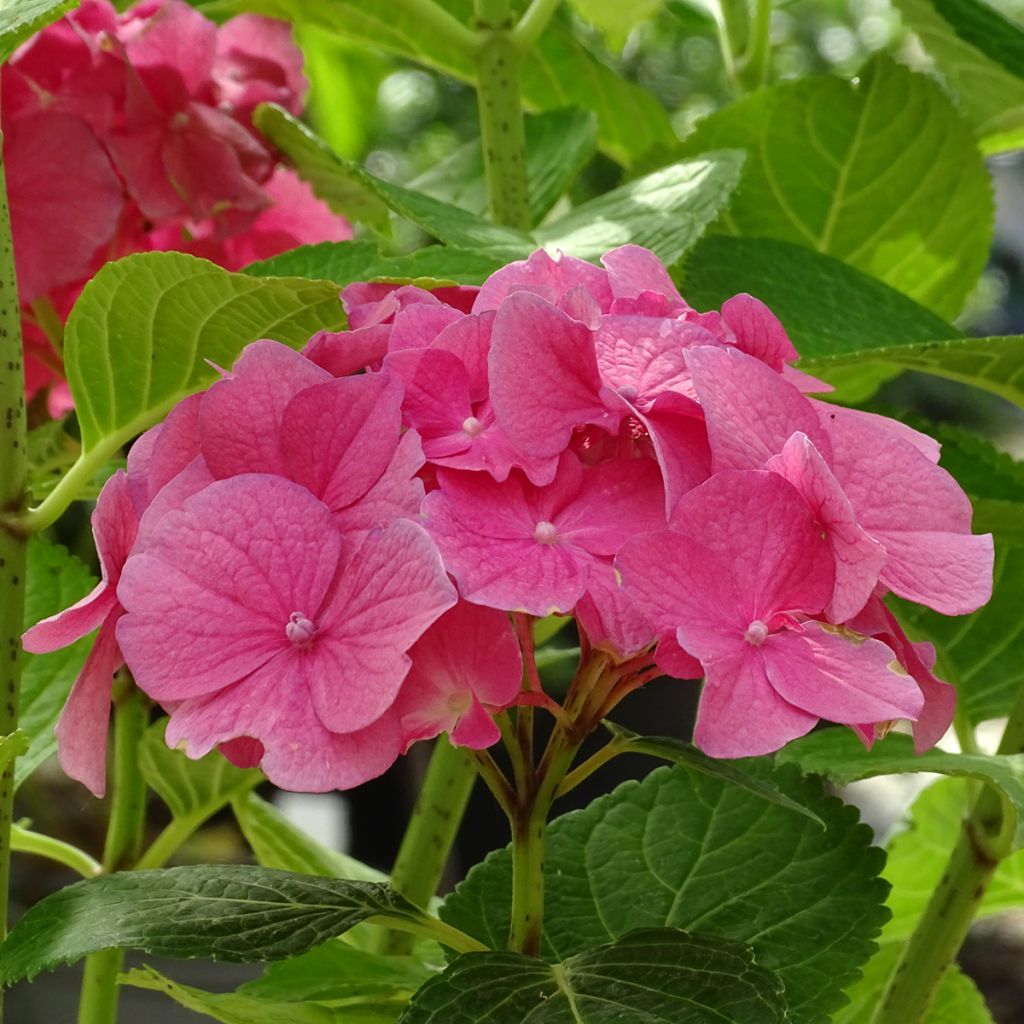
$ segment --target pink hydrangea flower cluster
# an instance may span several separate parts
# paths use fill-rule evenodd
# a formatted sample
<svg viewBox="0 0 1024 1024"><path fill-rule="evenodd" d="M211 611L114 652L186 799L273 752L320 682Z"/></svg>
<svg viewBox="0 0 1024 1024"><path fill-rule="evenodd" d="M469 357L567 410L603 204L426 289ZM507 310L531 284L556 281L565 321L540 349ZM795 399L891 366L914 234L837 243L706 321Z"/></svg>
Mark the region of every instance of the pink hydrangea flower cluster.
<svg viewBox="0 0 1024 1024"><path fill-rule="evenodd" d="M259 102L274 102L299 114L307 89L301 57L284 22L243 14L218 28L183 0L144 0L120 15L108 0L84 0L81 6L25 43L2 69L2 117L5 159L20 296L26 306L44 297L65 317L85 281L107 260L138 251L177 249L200 255L232 269L304 243L351 238L349 223L331 213L293 172L278 166L273 152L252 126L251 113ZM31 316L26 318L29 394L63 376L58 355Z"/></svg>
<svg viewBox="0 0 1024 1024"><path fill-rule="evenodd" d="M69 773L101 792L111 672L124 660L142 689L170 711L168 740L198 757L218 745L238 763L257 764L283 787L314 790L350 786L381 772L411 743L447 731L456 743L483 748L498 739L494 713L538 695L521 689L523 616L575 615L584 652L605 651L616 664L658 668L681 679L705 677L695 741L712 756L733 757L771 752L825 719L850 725L868 744L896 718L912 722L918 750L933 745L951 723L955 692L934 676L932 648L910 642L881 599L889 591L950 615L971 612L991 594L992 538L971 535L971 505L938 461L938 444L901 423L815 400L828 387L791 367L798 355L773 313L750 295L734 296L717 312L699 313L686 304L653 253L630 245L605 254L602 267L541 252L498 271L480 289L357 284L343 291L350 330L314 336L301 355L268 340L250 345L224 380L186 401L132 447L127 471L110 479L93 518L104 579L88 599L26 633L28 650L52 650L99 626L99 637L59 725L62 761Z"/></svg>

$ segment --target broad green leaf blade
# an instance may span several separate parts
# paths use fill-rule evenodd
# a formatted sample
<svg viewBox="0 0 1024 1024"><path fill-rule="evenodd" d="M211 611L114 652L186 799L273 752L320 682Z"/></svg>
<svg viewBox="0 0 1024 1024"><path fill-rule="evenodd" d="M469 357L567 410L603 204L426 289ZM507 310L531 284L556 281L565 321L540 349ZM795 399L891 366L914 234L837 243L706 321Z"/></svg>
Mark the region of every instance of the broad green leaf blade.
<svg viewBox="0 0 1024 1024"><path fill-rule="evenodd" d="M167 720L163 719L150 726L142 740L139 755L139 768L149 787L159 795L177 819L191 823L197 828L210 816L233 799L242 797L265 779L262 773L255 769L245 770L236 767L216 750L199 760L189 759L183 751L169 748L164 740Z"/></svg>
<svg viewBox="0 0 1024 1024"><path fill-rule="evenodd" d="M4 772L12 760L24 754L28 748L28 740L20 730L5 736L0 736L0 773Z"/></svg>
<svg viewBox="0 0 1024 1024"><path fill-rule="evenodd" d="M80 0L0 0L0 62L6 61L18 46L36 32L78 6Z"/></svg>
<svg viewBox="0 0 1024 1024"><path fill-rule="evenodd" d="M298 119L275 104L260 104L253 112L253 123L274 145L284 153L303 179L309 183L317 197L324 201L333 212L359 224L365 224L381 235L391 236L390 210L365 180L359 165L341 157L322 139Z"/></svg>
<svg viewBox="0 0 1024 1024"><path fill-rule="evenodd" d="M993 1024L993 1019L986 1006L984 998L971 980L954 963L945 973L939 986L932 1006L919 1024ZM870 1024L879 1000L890 977L897 966L903 944L885 944L862 969L864 975L845 992L851 1001L833 1015L833 1024Z"/></svg>
<svg viewBox="0 0 1024 1024"><path fill-rule="evenodd" d="M656 14L662 6L663 0L633 0L629 3L623 3L619 0L571 0L571 5L583 19L599 29L610 47L617 51L622 49L631 30L639 23Z"/></svg>
<svg viewBox="0 0 1024 1024"><path fill-rule="evenodd" d="M887 887L877 876L885 858L871 843L870 829L858 824L855 810L824 794L820 780L802 777L790 765L773 772L764 761L742 761L743 770L763 777L826 822L827 829L727 783L678 768L658 768L640 783L628 782L583 810L556 819L549 830L544 954L558 961L643 927L677 927L751 944L758 963L777 973L785 983L792 1024L825 1024L831 1011L842 1002L841 992L873 950L873 940L887 916L883 903ZM512 858L507 847L474 868L441 907L442 918L491 945L502 944L508 932Z"/></svg>
<svg viewBox="0 0 1024 1024"><path fill-rule="evenodd" d="M595 151L597 130L596 119L591 111L569 107L544 113L525 119L526 160L532 223L539 223L570 186ZM408 183L408 187L479 215L486 215L488 203L481 142L474 140L460 147L427 171Z"/></svg>
<svg viewBox="0 0 1024 1024"><path fill-rule="evenodd" d="M148 966L130 971L119 978L120 984L164 993L184 1008L225 1024L331 1024L340 1019L328 1008L311 1004L270 1002L234 993L213 993L177 983Z"/></svg>
<svg viewBox="0 0 1024 1024"><path fill-rule="evenodd" d="M252 792L236 798L233 803L234 812L247 841L261 865L265 867L325 877L379 883L386 882L387 876L354 858L323 846L294 825L269 803Z"/></svg>
<svg viewBox="0 0 1024 1024"><path fill-rule="evenodd" d="M952 24L939 13L931 0L893 0L906 26L914 31L959 100L962 114L974 130L984 153L994 153L1024 145L1024 83L974 46L958 36Z"/></svg>
<svg viewBox="0 0 1024 1024"><path fill-rule="evenodd" d="M65 362L82 434L83 452L96 462L163 417L179 400L211 383L218 375L208 361L228 368L247 343L267 337L298 348L318 329L339 329L345 321L334 284L294 279L263 279L228 272L204 260L174 252L137 254L104 266L86 286L67 321Z"/></svg>
<svg viewBox="0 0 1024 1024"><path fill-rule="evenodd" d="M371 917L425 922L424 914L384 884L324 879L244 865L206 865L150 871L117 873L80 882L64 888L32 907L12 930L0 950L0 987L66 963L73 963L89 953L110 948L131 948L178 959L207 958L237 962L267 962L303 953Z"/></svg>
<svg viewBox="0 0 1024 1024"><path fill-rule="evenodd" d="M836 257L876 277L943 316L957 315L989 256L993 220L993 198L988 174L970 131L938 84L879 55L865 65L855 85L831 76L801 79L758 91L704 119L682 147L686 155L723 147L744 147L749 153L742 185L721 225L731 233L790 241Z"/></svg>
<svg viewBox="0 0 1024 1024"><path fill-rule="evenodd" d="M20 726L30 744L28 751L15 765L15 779L18 786L57 749L53 730L67 697L91 647L92 639L87 637L63 649L46 654L22 654L23 662L20 716ZM75 603L92 590L97 581L87 566L61 546L36 535L29 540L24 622L27 628Z"/></svg>
<svg viewBox="0 0 1024 1024"><path fill-rule="evenodd" d="M240 994L268 1000L334 1002L343 1000L376 998L406 1002L420 986L436 972L412 957L387 955L362 951L338 941L331 941L300 956L268 965L263 976L240 987Z"/></svg>
<svg viewBox="0 0 1024 1024"><path fill-rule="evenodd" d="M600 147L619 163L630 163L653 148L670 146L677 140L669 116L654 95L622 77L590 53L564 18L556 18L524 57L520 76L523 101L529 110L540 111L572 106L593 110L598 119ZM300 23L311 23L354 42L405 57L468 82L476 81L475 66L470 52L440 33L425 28L416 5L399 1L385 6L348 0L321 0L313 5L303 0L222 0L209 9L225 15L253 11ZM473 0L447 0L442 4L462 25L469 26L473 19Z"/></svg>
<svg viewBox="0 0 1024 1024"><path fill-rule="evenodd" d="M727 204L739 181L744 154L735 151L705 152L698 158L675 163L578 206L564 217L535 231L536 239L549 250L559 249L577 257L595 260L610 248L629 243L648 247L666 264L672 264L699 239L708 225Z"/></svg>
<svg viewBox="0 0 1024 1024"><path fill-rule="evenodd" d="M548 1024L609 1024L614 1021L672 1022L676 1024L782 1024L787 1018L780 979L754 961L749 947L717 938L670 929L642 929L553 965L513 953L487 952L460 956L439 976L429 981L416 995L401 1020L403 1024L521 1024L526 1021Z"/></svg>
<svg viewBox="0 0 1024 1024"><path fill-rule="evenodd" d="M1015 841L1018 847L1024 844L1024 755L955 754L935 749L916 756L911 737L904 735L893 735L878 743L869 752L850 730L830 727L792 742L776 755L777 762L796 764L804 773L821 775L840 785L879 775L924 772L975 778L999 787L1019 813Z"/></svg>
<svg viewBox="0 0 1024 1024"><path fill-rule="evenodd" d="M643 736L610 722L604 722L606 727L615 739L626 745L626 750L659 758L738 787L754 795L809 818L823 828L825 824L814 812L790 798L770 781L746 773L733 762L709 757L694 745L673 737Z"/></svg>
<svg viewBox="0 0 1024 1024"><path fill-rule="evenodd" d="M1018 405L1024 405L1024 335L978 338L957 338L912 344L884 345L867 348L859 353L849 352L834 356L806 358L801 361L801 369L827 376L833 369L857 365L865 358L958 381L988 390Z"/></svg>
<svg viewBox="0 0 1024 1024"><path fill-rule="evenodd" d="M960 333L942 318L877 279L833 257L793 243L759 238L740 238L716 235L702 239L687 257L682 289L687 301L700 310L718 308L735 293L748 292L767 304L782 322L804 361L821 360L847 355L863 361L872 357L872 350L955 338Z"/></svg>
<svg viewBox="0 0 1024 1024"><path fill-rule="evenodd" d="M896 836L889 845L884 876L893 886L887 902L893 916L885 927L880 941L884 944L902 942L909 937L946 869L951 852L959 839L968 802L967 780L950 778L937 781L922 792L912 806L908 828ZM1001 863L983 897L978 913L979 918L1018 908L1024 903L1024 850L1013 854Z"/></svg>
<svg viewBox="0 0 1024 1024"><path fill-rule="evenodd" d="M1020 79L1024 79L1024 31L988 4L979 0L932 0L935 9L953 28L959 38L977 49Z"/></svg>
<svg viewBox="0 0 1024 1024"><path fill-rule="evenodd" d="M423 248L403 257L380 257L373 246L365 242L324 243L300 247L267 260L253 263L244 272L256 276L292 276L331 281L341 286L357 281L430 278L458 284L478 285L507 261L484 252L437 245Z"/></svg>

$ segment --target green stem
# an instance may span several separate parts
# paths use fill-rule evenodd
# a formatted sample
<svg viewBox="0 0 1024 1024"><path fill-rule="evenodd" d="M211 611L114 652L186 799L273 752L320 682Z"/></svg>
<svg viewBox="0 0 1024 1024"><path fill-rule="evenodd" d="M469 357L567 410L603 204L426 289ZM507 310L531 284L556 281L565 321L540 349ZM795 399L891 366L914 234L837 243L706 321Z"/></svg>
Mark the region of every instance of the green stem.
<svg viewBox="0 0 1024 1024"><path fill-rule="evenodd" d="M987 888L1001 861L1013 852L1013 836L1016 814L998 788L987 786L981 790L963 824L960 837L939 883L905 947L899 963L875 1011L870 1024L918 1024L925 1019L944 975L962 945ZM1024 753L1024 692L1021 688L998 749L1000 755Z"/></svg>
<svg viewBox="0 0 1024 1024"><path fill-rule="evenodd" d="M434 917L425 917L418 919L397 919L392 917L375 916L368 919L368 923L385 926L410 935L420 935L434 940L460 953L487 951L489 947L458 929Z"/></svg>
<svg viewBox="0 0 1024 1024"><path fill-rule="evenodd" d="M58 355L63 352L64 342L64 324L51 301L46 296L32 302L30 306L33 318L40 329L44 333Z"/></svg>
<svg viewBox="0 0 1024 1024"><path fill-rule="evenodd" d="M756 0L756 5L751 34L745 51L740 69L740 77L745 90L752 91L761 87L769 80L771 48L770 35L771 0Z"/></svg>
<svg viewBox="0 0 1024 1024"><path fill-rule="evenodd" d="M165 827L134 865L134 870L151 870L163 867L167 862L196 831L205 820L207 816L199 820L188 817L176 818Z"/></svg>
<svg viewBox="0 0 1024 1024"><path fill-rule="evenodd" d="M467 52L472 52L475 48L477 41L475 33L433 0L393 0L393 6L415 17L420 30L428 37L446 42Z"/></svg>
<svg viewBox="0 0 1024 1024"><path fill-rule="evenodd" d="M84 851L68 843L30 830L15 823L12 827L12 849L16 852L40 856L61 864L69 868L85 878L96 876L102 872L102 865Z"/></svg>
<svg viewBox="0 0 1024 1024"><path fill-rule="evenodd" d="M139 747L148 722L148 704L141 692L130 683L116 699L114 715L114 759L112 799L102 865L105 873L129 869L135 865L141 851L145 817L146 785L138 766ZM92 954L86 960L77 1024L116 1024L119 995L117 978L123 963L123 950L111 949ZM117 683L122 686L128 680L121 678Z"/></svg>
<svg viewBox="0 0 1024 1024"><path fill-rule="evenodd" d="M495 223L528 231L532 224L526 167L524 122L519 87L519 50L513 37L510 5L504 0L476 0L475 8L478 25L478 43L476 54L478 106L490 215Z"/></svg>
<svg viewBox="0 0 1024 1024"><path fill-rule="evenodd" d="M452 745L446 736L442 735L436 741L425 777L402 842L391 876L391 884L396 890L418 906L426 908L436 892L477 776L475 765L465 751ZM394 954L408 953L412 947L408 937L391 932L385 940L383 951Z"/></svg>
<svg viewBox="0 0 1024 1024"><path fill-rule="evenodd" d="M19 306L2 158L0 156L0 517L20 517L27 503L25 392ZM12 734L17 730L21 671L21 635L23 628L27 543L27 533L15 525L0 521L0 737ZM6 935L14 791L14 758L0 773L0 941ZM3 1017L2 993L0 995L0 1022Z"/></svg>
<svg viewBox="0 0 1024 1024"><path fill-rule="evenodd" d="M534 0L523 14L512 32L512 38L518 50L522 53L527 52L540 36L550 21L561 0Z"/></svg>

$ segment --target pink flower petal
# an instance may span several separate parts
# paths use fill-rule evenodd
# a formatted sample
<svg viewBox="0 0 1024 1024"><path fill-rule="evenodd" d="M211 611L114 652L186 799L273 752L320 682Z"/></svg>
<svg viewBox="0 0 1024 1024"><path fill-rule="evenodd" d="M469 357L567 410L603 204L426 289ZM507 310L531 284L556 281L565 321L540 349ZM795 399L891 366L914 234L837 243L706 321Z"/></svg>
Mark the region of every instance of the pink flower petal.
<svg viewBox="0 0 1024 1024"><path fill-rule="evenodd" d="M378 367L386 354L391 325L374 325L355 330L339 332L322 331L314 334L303 350L303 354L313 363L323 368L334 377L344 377L361 371L368 367Z"/></svg>
<svg viewBox="0 0 1024 1024"><path fill-rule="evenodd" d="M68 776L82 783L98 798L105 796L107 738L110 712L112 677L123 661L115 638L115 625L121 613L120 608L114 608L103 622L89 655L73 687L55 728L61 767Z"/></svg>
<svg viewBox="0 0 1024 1024"><path fill-rule="evenodd" d="M763 663L756 650L748 647L731 656L706 663L707 678L698 710L694 736L695 743L707 754L721 758L734 758L767 754L779 749L791 740L806 734L814 727L819 717L789 704L767 680Z"/></svg>
<svg viewBox="0 0 1024 1024"><path fill-rule="evenodd" d="M746 293L740 293L727 300L721 307L722 319L735 336L737 348L759 360L781 374L786 364L799 359L799 354L790 340L783 326L767 306L759 300Z"/></svg>
<svg viewBox="0 0 1024 1024"><path fill-rule="evenodd" d="M553 258L542 250L537 250L526 260L511 263L492 274L482 286L471 311L476 314L490 310L496 310L512 295L522 292L528 292L543 298L550 304L557 305L560 299L577 286L581 286L597 300L602 310L608 310L612 301L607 272L585 261L561 253Z"/></svg>
<svg viewBox="0 0 1024 1024"><path fill-rule="evenodd" d="M614 299L637 299L645 293L654 293L668 300L665 315L677 315L689 308L678 292L667 270L652 251L636 245L624 245L605 253L600 260L608 272L608 279Z"/></svg>
<svg viewBox="0 0 1024 1024"><path fill-rule="evenodd" d="M497 422L510 442L528 454L541 457L556 455L566 449L573 430L578 424L591 423L613 430L622 414L609 411L600 396L601 384L591 331L536 295L521 292L508 297L495 317L489 361L492 404Z"/></svg>
<svg viewBox="0 0 1024 1024"><path fill-rule="evenodd" d="M818 717L845 724L882 721L901 718L916 719L923 707L923 697L916 683L900 666L892 649L878 641L810 621L805 623L801 631L786 630L770 635L760 649L768 679L779 694L790 703Z"/></svg>
<svg viewBox="0 0 1024 1024"><path fill-rule="evenodd" d="M807 435L827 460L831 457L831 447L812 404L777 373L758 360L735 349L703 347L686 351L686 356L696 391L705 414L715 470L762 468L770 457L780 452L790 436L798 430Z"/></svg>
<svg viewBox="0 0 1024 1024"><path fill-rule="evenodd" d="M286 407L299 392L331 378L329 374L300 354L277 342L259 341L247 346L235 366L231 376L212 385L200 405L200 424L203 454L213 476L223 478L242 473L268 473L286 475L287 471L280 438L280 430Z"/></svg>
<svg viewBox="0 0 1024 1024"><path fill-rule="evenodd" d="M456 594L445 573L437 549L420 525L400 520L380 532L371 533L340 570L334 590L321 615L315 646L316 665L310 669L310 689L319 719L333 732L353 732L377 720L394 701L410 665L408 650L446 609L455 604Z"/></svg>

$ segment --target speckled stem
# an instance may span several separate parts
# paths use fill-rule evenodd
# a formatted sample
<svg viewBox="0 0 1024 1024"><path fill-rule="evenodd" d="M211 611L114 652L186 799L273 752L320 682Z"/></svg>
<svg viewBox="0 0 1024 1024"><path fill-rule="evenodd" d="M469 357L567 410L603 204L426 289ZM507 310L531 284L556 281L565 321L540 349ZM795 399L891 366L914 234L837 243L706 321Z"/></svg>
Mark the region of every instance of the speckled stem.
<svg viewBox="0 0 1024 1024"><path fill-rule="evenodd" d="M7 516L17 517L25 510L27 494L25 392L19 306L2 158L0 154L0 513L4 514L0 520L0 736L9 735L17 729L21 663L21 635L23 628L27 536L22 530L5 524ZM6 933L10 876L11 834L14 788L14 765L13 760L0 775L0 940ZM4 1016L0 1001L0 1022Z"/></svg>

